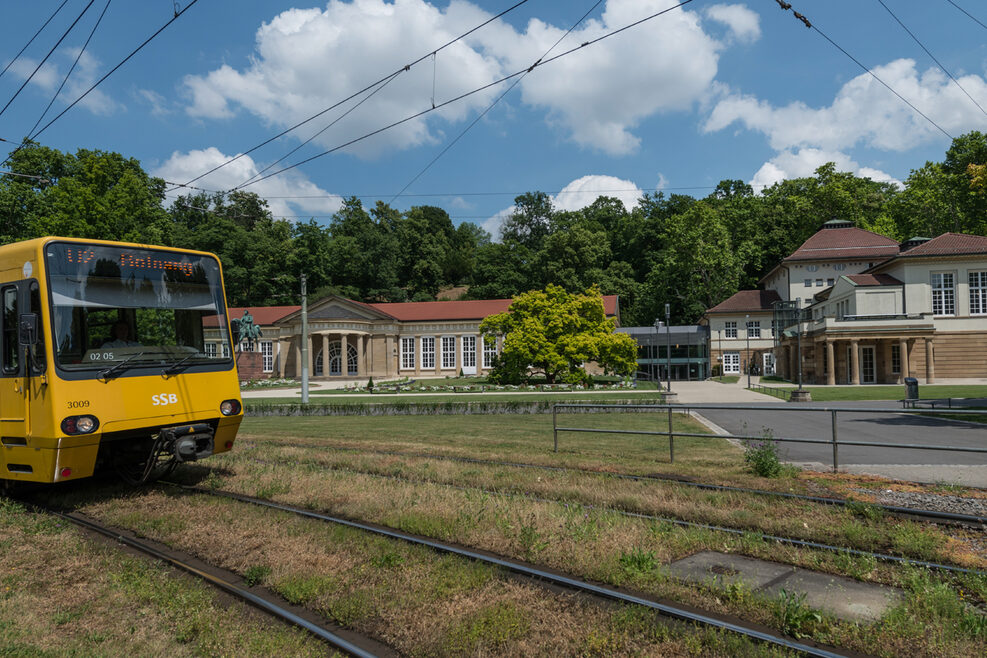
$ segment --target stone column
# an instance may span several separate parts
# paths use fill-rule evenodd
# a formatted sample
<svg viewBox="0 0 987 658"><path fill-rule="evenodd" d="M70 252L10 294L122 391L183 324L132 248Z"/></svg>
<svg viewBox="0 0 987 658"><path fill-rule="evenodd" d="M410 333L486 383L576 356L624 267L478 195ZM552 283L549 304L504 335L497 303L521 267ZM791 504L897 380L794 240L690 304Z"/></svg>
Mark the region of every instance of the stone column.
<svg viewBox="0 0 987 658"><path fill-rule="evenodd" d="M340 347L341 355L340 368L341 376L345 377L349 376L348 363L348 333L340 333Z"/></svg>
<svg viewBox="0 0 987 658"><path fill-rule="evenodd" d="M365 359L364 353L365 343L363 334L358 334L357 339L357 377L363 376L366 372Z"/></svg>
<svg viewBox="0 0 987 658"><path fill-rule="evenodd" d="M328 363L329 341L329 332L321 334L321 351L323 363L322 377L328 377ZM311 359L313 359L312 363L314 364L316 355L314 353ZM314 375L314 367L310 370Z"/></svg>
<svg viewBox="0 0 987 658"><path fill-rule="evenodd" d="M903 383L904 378L909 376L908 340L904 338L899 338L900 364L900 374L898 383Z"/></svg>
<svg viewBox="0 0 987 658"><path fill-rule="evenodd" d="M454 339L455 358L454 369L453 367L454 372L453 376L457 376L463 367L463 358L462 354L463 346L462 334L457 334Z"/></svg>
<svg viewBox="0 0 987 658"><path fill-rule="evenodd" d="M933 338L925 338L926 356L926 384L933 384L935 381L934 355Z"/></svg>
<svg viewBox="0 0 987 658"><path fill-rule="evenodd" d="M284 338L279 338L278 343L278 366L279 378L284 378L287 358L290 347L290 340L286 341Z"/></svg>
<svg viewBox="0 0 987 658"><path fill-rule="evenodd" d="M437 378L440 375L442 367L444 351L442 335L436 335L434 338L434 373Z"/></svg>
<svg viewBox="0 0 987 658"><path fill-rule="evenodd" d="M306 338L300 334L296 337L295 348L295 361L294 378L301 378L302 363L301 359L302 351L301 352L302 341Z"/></svg>
<svg viewBox="0 0 987 658"><path fill-rule="evenodd" d="M313 376L314 372L313 366L314 360L314 337L318 334L311 334L304 336L304 340L308 341L308 347L307 362L309 377Z"/></svg>
<svg viewBox="0 0 987 658"><path fill-rule="evenodd" d="M385 335L385 376L390 377L399 372L400 364L400 355L397 351L396 346L396 336L390 335ZM397 365L397 369L392 367Z"/></svg>
<svg viewBox="0 0 987 658"><path fill-rule="evenodd" d="M852 383L855 385L861 385L860 364L860 350L859 341L855 340L851 340L851 362L852 366L851 370L852 378Z"/></svg>
<svg viewBox="0 0 987 658"><path fill-rule="evenodd" d="M422 354L421 349L422 340L420 335L416 335L414 338L416 349L415 353L414 372L417 377L421 374L421 358Z"/></svg>
<svg viewBox="0 0 987 658"><path fill-rule="evenodd" d="M828 340L825 344L827 364L827 385L836 385L836 368L834 342Z"/></svg>

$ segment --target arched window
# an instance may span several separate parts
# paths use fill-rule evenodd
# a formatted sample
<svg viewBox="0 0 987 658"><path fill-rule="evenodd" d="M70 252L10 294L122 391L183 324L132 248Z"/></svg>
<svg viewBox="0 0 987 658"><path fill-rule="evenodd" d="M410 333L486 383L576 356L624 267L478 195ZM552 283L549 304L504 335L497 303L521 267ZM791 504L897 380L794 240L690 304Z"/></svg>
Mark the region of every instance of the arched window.
<svg viewBox="0 0 987 658"><path fill-rule="evenodd" d="M341 341L334 341L329 343L328 352L328 376L342 376L341 350L342 346ZM357 364L358 354L357 350L353 345L347 344L347 374L350 376L356 376L358 372ZM325 358L321 349L314 362L314 376L324 376L325 372Z"/></svg>

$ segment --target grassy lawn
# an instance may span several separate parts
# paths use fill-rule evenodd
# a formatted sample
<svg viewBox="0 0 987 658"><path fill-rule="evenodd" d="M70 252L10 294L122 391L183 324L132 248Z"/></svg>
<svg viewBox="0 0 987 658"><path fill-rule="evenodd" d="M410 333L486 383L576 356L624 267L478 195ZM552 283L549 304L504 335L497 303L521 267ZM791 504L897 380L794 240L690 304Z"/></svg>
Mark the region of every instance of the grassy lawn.
<svg viewBox="0 0 987 658"><path fill-rule="evenodd" d="M725 375L721 376L712 377L711 379L720 383L729 384L735 384L739 381L740 377L739 375Z"/></svg>
<svg viewBox="0 0 987 658"><path fill-rule="evenodd" d="M0 580L0 656L186 656L201 655L254 656L325 656L327 647L301 631L274 624L251 608L221 600L214 590L192 578L152 561L136 558L106 544L87 539L66 523L28 511L11 501L0 499L0 545L4 561Z"/></svg>
<svg viewBox="0 0 987 658"><path fill-rule="evenodd" d="M984 567L987 559L973 547L981 532L956 530L889 517L865 503L843 509L740 493L707 491L659 482L636 482L606 477L606 472L669 473L709 481L816 493L839 477L790 471L776 479L757 478L745 469L741 449L719 438L676 438L675 464L669 463L667 437L589 432L559 433L559 452L553 452L551 415L246 418L234 451L178 468L176 479L206 487L238 492L375 523L543 565L581 578L623 587L878 656L980 655L987 632L979 607L987 600L987 577L953 577L855 555L780 545L760 538L761 531L922 559ZM338 624L379 638L407 655L779 655L774 651L731 636L668 623L651 612L631 606L603 604L540 587L491 568L361 532L159 485L139 491L86 484L54 490L61 500L107 522L133 530L235 572ZM904 598L876 624L850 623L741 585L689 584L670 577L662 565L705 549L744 555L901 588ZM666 413L560 414L559 426L656 431L668 428ZM586 468L596 472L551 471L442 459L413 452ZM620 514L619 510L739 527L749 532L733 535ZM674 431L701 432L694 418L673 414ZM235 653L231 649L190 653Z"/></svg>
<svg viewBox="0 0 987 658"><path fill-rule="evenodd" d="M903 385L877 385L853 386L816 387L808 386L803 387L810 391L813 401L891 400L902 400L905 396L905 390ZM987 385L920 385L919 391L921 399L962 398L987 398ZM788 384L780 384L771 383L774 388L795 388Z"/></svg>

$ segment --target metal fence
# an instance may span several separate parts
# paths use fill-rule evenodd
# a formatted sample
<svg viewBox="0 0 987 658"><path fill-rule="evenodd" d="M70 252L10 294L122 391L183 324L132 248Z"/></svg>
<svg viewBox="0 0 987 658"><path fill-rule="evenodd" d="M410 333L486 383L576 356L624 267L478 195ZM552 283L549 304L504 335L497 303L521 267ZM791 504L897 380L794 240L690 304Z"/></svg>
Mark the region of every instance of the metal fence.
<svg viewBox="0 0 987 658"><path fill-rule="evenodd" d="M595 433L667 436L669 440L669 460L674 463L674 437L734 439L744 441L769 441L828 445L832 447L833 471L839 470L839 446L877 447L884 448L959 452L987 454L987 447L971 447L942 445L889 443L868 441L840 440L838 430L838 415L842 413L865 414L903 414L927 416L946 416L953 421L958 416L985 416L987 412L980 410L895 409L881 408L797 407L778 405L701 404L693 405L667 404L643 405L618 405L573 403L552 405L554 449L558 453L559 432L590 432ZM719 410L766 411L782 413L829 413L831 417L831 430L829 438L764 437L764 436L678 432L673 431L673 413L690 414L704 409ZM558 426L558 411L562 409L577 409L584 413L589 410L610 410L651 412L667 414L667 431L606 429Z"/></svg>

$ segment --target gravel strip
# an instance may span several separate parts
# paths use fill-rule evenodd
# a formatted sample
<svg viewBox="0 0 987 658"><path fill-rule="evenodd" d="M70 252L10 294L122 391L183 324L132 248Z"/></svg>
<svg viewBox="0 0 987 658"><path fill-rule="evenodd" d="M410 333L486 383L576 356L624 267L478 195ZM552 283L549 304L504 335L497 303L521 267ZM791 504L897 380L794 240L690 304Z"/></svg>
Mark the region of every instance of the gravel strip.
<svg viewBox="0 0 987 658"><path fill-rule="evenodd" d="M916 492L903 492L888 490L878 490L856 489L855 491L875 496L878 502L882 504L952 513L972 515L987 517L987 499L922 493Z"/></svg>

